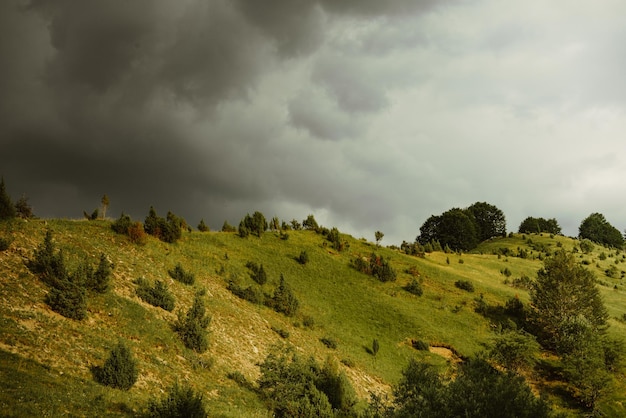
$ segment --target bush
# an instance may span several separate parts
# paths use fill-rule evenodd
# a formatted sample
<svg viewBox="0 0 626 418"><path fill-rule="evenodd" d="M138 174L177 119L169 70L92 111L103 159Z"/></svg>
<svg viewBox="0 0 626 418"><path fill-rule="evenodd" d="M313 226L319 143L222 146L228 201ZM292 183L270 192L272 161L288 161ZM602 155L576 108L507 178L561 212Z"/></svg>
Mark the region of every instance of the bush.
<svg viewBox="0 0 626 418"><path fill-rule="evenodd" d="M474 292L474 288L473 284L469 281L465 280L459 280L455 282L455 287L460 288L458 289L464 290L470 292Z"/></svg>
<svg viewBox="0 0 626 418"><path fill-rule="evenodd" d="M411 346L415 349L421 351L428 351L429 349L429 345L428 343L423 341L424 340L411 340Z"/></svg>
<svg viewBox="0 0 626 418"><path fill-rule="evenodd" d="M403 288L408 292L417 296L422 296L423 292L423 289L420 283L414 278Z"/></svg>
<svg viewBox="0 0 626 418"><path fill-rule="evenodd" d="M245 288L237 284L234 280L230 280L228 284L227 289L236 296L244 300L257 304L263 304L265 301L265 297L263 293L258 286L250 286Z"/></svg>
<svg viewBox="0 0 626 418"><path fill-rule="evenodd" d="M12 242L12 239L8 238L0 237L0 251L6 251L10 246Z"/></svg>
<svg viewBox="0 0 626 418"><path fill-rule="evenodd" d="M352 264L355 269L361 272L372 276L383 282L392 281L396 281L397 274L388 261L381 256L372 253L368 260L359 256L353 260Z"/></svg>
<svg viewBox="0 0 626 418"><path fill-rule="evenodd" d="M133 223L131 217L122 213L118 219L111 224L111 229L115 232L119 234L128 234L129 229Z"/></svg>
<svg viewBox="0 0 626 418"><path fill-rule="evenodd" d="M195 275L191 273L185 271L180 263L178 263L173 270L168 270L168 274L174 279L184 284L192 285L195 281Z"/></svg>
<svg viewBox="0 0 626 418"><path fill-rule="evenodd" d="M308 253L307 253L304 249L296 259L300 264L305 265L307 262L308 264L309 258Z"/></svg>
<svg viewBox="0 0 626 418"><path fill-rule="evenodd" d="M202 218L199 224L198 223L197 229L201 232L208 232L210 229L205 223L203 219Z"/></svg>
<svg viewBox="0 0 626 418"><path fill-rule="evenodd" d="M108 260L104 253L100 253L99 264L94 272L89 265L87 268L87 273L85 282L85 286L90 290L100 293L104 293L108 290L113 266Z"/></svg>
<svg viewBox="0 0 626 418"><path fill-rule="evenodd" d="M150 207L149 213L145 219L144 224L144 229L147 234L152 235L165 242L169 243L173 243L182 237L182 230L187 227L187 225L184 219L177 216L171 212L168 212L166 218L159 217L153 207Z"/></svg>
<svg viewBox="0 0 626 418"><path fill-rule="evenodd" d="M145 244L146 240L146 235L143 224L137 221L131 224L128 229L128 234L129 240L133 243L140 245Z"/></svg>
<svg viewBox="0 0 626 418"><path fill-rule="evenodd" d="M138 286L136 292L139 297L146 302L154 306L159 307L170 312L174 309L175 301L174 296L169 291L166 284L164 282L157 280L153 288L145 278L138 278L135 282Z"/></svg>
<svg viewBox="0 0 626 418"><path fill-rule="evenodd" d="M203 400L203 395L195 392L190 386L180 386L176 383L169 391L168 396L159 402L153 401L150 402L146 416L152 418L206 418L208 415Z"/></svg>
<svg viewBox="0 0 626 418"><path fill-rule="evenodd" d="M115 388L125 390L129 390L137 380L138 376L137 362L133 356L130 349L120 341L111 351L109 357L101 368L97 367L93 369L94 379L101 384Z"/></svg>
<svg viewBox="0 0 626 418"><path fill-rule="evenodd" d="M208 340L206 330L211 321L211 317L206 315L206 309L203 301L200 296L196 296L193 305L184 316L179 311L178 320L174 326L174 330L178 333L186 347L200 353L205 352L208 348Z"/></svg>
<svg viewBox="0 0 626 418"><path fill-rule="evenodd" d="M338 345L337 341L334 339L330 337L324 337L319 340L325 345L325 346L331 349L336 349Z"/></svg>
<svg viewBox="0 0 626 418"><path fill-rule="evenodd" d="M289 317L295 315L299 307L299 302L286 282L282 274L281 273L280 283L274 294L271 298L266 299L265 304L273 309L277 312L282 313Z"/></svg>
<svg viewBox="0 0 626 418"><path fill-rule="evenodd" d="M258 265L253 262L247 262L246 266L251 272L251 278L256 282L261 285L265 284L267 281L267 277L266 273L262 264Z"/></svg>
<svg viewBox="0 0 626 418"><path fill-rule="evenodd" d="M71 275L65 279L57 281L46 296L45 301L51 308L54 311L68 318L76 320L81 320L85 318L87 314L87 304L85 288L80 284L75 282Z"/></svg>

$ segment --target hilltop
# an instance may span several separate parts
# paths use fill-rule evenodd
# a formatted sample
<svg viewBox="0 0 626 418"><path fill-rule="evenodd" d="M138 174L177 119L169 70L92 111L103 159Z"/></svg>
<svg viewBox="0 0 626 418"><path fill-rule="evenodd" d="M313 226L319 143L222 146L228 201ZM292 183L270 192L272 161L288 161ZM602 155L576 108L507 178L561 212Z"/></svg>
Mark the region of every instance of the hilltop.
<svg viewBox="0 0 626 418"><path fill-rule="evenodd" d="M1 414L12 416L74 415L97 416L127 416L142 412L150 400L162 396L175 382L186 383L202 394L212 416L272 416L250 385L260 377L259 365L270 354L286 344L305 357L312 356L321 364L333 358L352 383L363 411L371 394L388 395L412 357L447 371L457 362L485 350L500 325L496 319L477 312L476 305L501 306L513 298L528 304L528 290L514 285L515 279L535 278L545 256L560 248L570 251L579 246L577 239L545 234L515 234L485 241L470 253L431 252L419 257L342 234L346 246L341 252L332 247L325 236L310 230L288 231L288 239L278 231L243 238L232 232L183 232L178 242L166 243L149 236L143 245L132 244L126 236L114 233L108 220L19 220L3 224L3 236L11 236L9 248L0 253L0 367L2 371ZM96 263L101 253L113 264L110 291L88 297L86 319L77 322L52 311L44 301L48 288L25 265L50 230L56 247L63 250L70 271L86 258ZM621 252L596 245L590 253L577 253L581 263L594 272L608 311L611 335L626 336L626 288L622 280L626 256ZM299 303L298 313L288 316L239 298L229 290L229 283L252 285L248 263L262 265L268 277L262 292L272 294L283 276ZM128 392L96 384L91 369L105 361L111 348L122 339L138 359L139 379ZM197 294L202 296L211 321L208 329L209 349L202 354L186 348L172 328L178 313L189 310ZM172 312L147 304L136 294L136 279L164 280L176 301ZM582 415L566 392L558 377L527 376L535 391L546 391L556 408ZM385 259L396 272L396 280L384 282L354 269L355 260L368 258L373 253ZM616 378L612 392L601 400L600 407L608 415L624 414L626 386ZM173 280L167 272L179 264L196 276L192 287ZM410 293L404 288L414 280L421 284L422 296ZM474 292L467 292L454 283L471 282ZM431 350L417 350L415 342L425 342ZM297 258L305 250L309 261L302 265ZM612 267L622 274L606 274ZM378 344L377 353L372 352L374 339Z"/></svg>

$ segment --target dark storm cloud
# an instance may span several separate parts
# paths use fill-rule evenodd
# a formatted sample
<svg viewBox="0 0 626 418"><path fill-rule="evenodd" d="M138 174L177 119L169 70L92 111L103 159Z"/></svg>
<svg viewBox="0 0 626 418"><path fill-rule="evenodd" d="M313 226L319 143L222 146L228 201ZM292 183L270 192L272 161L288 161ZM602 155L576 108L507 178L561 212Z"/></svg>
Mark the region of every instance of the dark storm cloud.
<svg viewBox="0 0 626 418"><path fill-rule="evenodd" d="M14 198L26 192L38 216L76 216L97 206L104 192L111 198L110 217L123 211L141 219L153 204L161 214L170 209L194 223L202 217L215 228L255 210L289 219L315 213L320 222L372 238L373 230L383 229L390 243L414 238L421 223L430 215L481 200L500 205L514 225L527 215L553 217L566 212L568 225L578 216L619 206L609 196L623 186L610 180L623 177L624 164L622 156L582 175L579 168L592 159L603 161L599 150L589 147L590 137L601 149L618 150L624 129L624 52L620 9L609 13L598 7L555 13L570 8L514 7L490 0L441 2L405 0L243 0L29 1L0 1L0 172ZM501 175L514 166L525 174L518 176ZM599 205L587 211L590 195Z"/></svg>

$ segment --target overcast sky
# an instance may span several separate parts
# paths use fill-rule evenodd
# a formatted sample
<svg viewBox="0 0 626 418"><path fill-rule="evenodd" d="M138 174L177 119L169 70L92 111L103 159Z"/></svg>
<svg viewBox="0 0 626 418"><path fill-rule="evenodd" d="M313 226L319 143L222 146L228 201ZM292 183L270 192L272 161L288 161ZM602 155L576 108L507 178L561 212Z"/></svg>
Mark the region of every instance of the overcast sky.
<svg viewBox="0 0 626 418"><path fill-rule="evenodd" d="M621 0L504 2L499 0L418 1L414 0L253 0L15 1L0 1L0 172L14 201L26 193L37 216L78 218L98 207L103 193L110 197L109 217L118 217L122 211L142 221L152 204L163 217L169 209L195 226L202 217L215 230L227 219L235 226L246 213L257 211L289 221L314 214L319 223L373 241L376 229L385 233L384 245L413 241L428 216L483 200L503 210L510 232L527 216L556 218L567 235L576 235L581 221L592 212L600 212L619 230L626 228L626 2Z"/></svg>

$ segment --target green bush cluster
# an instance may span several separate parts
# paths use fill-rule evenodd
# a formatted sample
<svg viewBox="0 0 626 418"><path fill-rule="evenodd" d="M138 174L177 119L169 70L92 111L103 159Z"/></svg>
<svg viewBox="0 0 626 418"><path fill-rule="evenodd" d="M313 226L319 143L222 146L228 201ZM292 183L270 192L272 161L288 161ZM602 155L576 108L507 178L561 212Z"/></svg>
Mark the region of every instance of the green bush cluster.
<svg viewBox="0 0 626 418"><path fill-rule="evenodd" d="M145 415L146 418L204 418L208 417L208 413L201 393L197 393L194 389L186 385L181 386L177 383L169 389L168 395L159 401L154 400L149 403L148 409Z"/></svg>
<svg viewBox="0 0 626 418"><path fill-rule="evenodd" d="M523 377L511 372L501 372L490 365L485 359L478 357L461 363L458 368L456 377L452 379L438 373L434 366L412 360L403 371L400 381L395 387L393 401L387 405L374 398L366 415L372 417L423 417L436 418L459 417L494 417L539 418L551 416L551 411L545 400L535 396Z"/></svg>
<svg viewBox="0 0 626 418"><path fill-rule="evenodd" d="M139 278L134 281L137 286L136 293L141 299L150 304L168 311L172 311L174 309L175 299L172 293L168 290L167 285L158 279L152 287L149 282L149 281L144 278Z"/></svg>
<svg viewBox="0 0 626 418"><path fill-rule="evenodd" d="M456 287L462 290L464 290L468 292L474 292L474 290L475 290L473 285L470 281L466 280L458 280L454 283L455 287Z"/></svg>
<svg viewBox="0 0 626 418"><path fill-rule="evenodd" d="M372 253L368 259L361 257L357 257L353 260L352 264L355 269L361 272L372 276L383 282L394 281L396 280L397 274L388 261L384 259L384 257Z"/></svg>
<svg viewBox="0 0 626 418"><path fill-rule="evenodd" d="M129 390L138 379L138 374L137 361L133 356L131 351L121 340L111 351L109 356L102 367L96 367L92 369L93 374L96 381L104 385L123 390Z"/></svg>
<svg viewBox="0 0 626 418"><path fill-rule="evenodd" d="M166 218L159 217L153 207L150 207L149 212L144 222L144 229L147 234L154 236L163 241L169 243L175 242L182 237L182 231L188 227L184 219L177 216L171 212L168 212Z"/></svg>
<svg viewBox="0 0 626 418"><path fill-rule="evenodd" d="M264 232L268 229L269 226L264 215L260 211L255 211L251 217L248 213L240 222L238 228L238 232L241 237L246 237L252 234L256 235L260 238Z"/></svg>
<svg viewBox="0 0 626 418"><path fill-rule="evenodd" d="M259 392L276 417L319 417L350 416L355 415L353 409L356 402L355 392L344 372L340 371L338 363L330 359L321 368L313 358L305 360L287 350L272 350L260 366L261 375L258 381Z"/></svg>
<svg viewBox="0 0 626 418"><path fill-rule="evenodd" d="M28 260L27 266L32 273L37 274L42 281L50 287L49 291L45 299L46 303L56 312L70 319L81 320L85 318L87 313L87 290L103 293L108 290L111 272L113 267L104 254L100 254L99 265L94 269L90 262L85 258L72 274L67 270L63 251L56 249L52 239L52 232L48 230L42 243L36 248L32 259Z"/></svg>
<svg viewBox="0 0 626 418"><path fill-rule="evenodd" d="M168 274L175 280L188 285L193 285L195 281L195 274L185 271L181 264L177 263L173 270L168 270Z"/></svg>
<svg viewBox="0 0 626 418"><path fill-rule="evenodd" d="M419 281L414 278L413 277L410 281L404 288L408 292L417 296L422 296L423 292L423 290L422 286Z"/></svg>
<svg viewBox="0 0 626 418"><path fill-rule="evenodd" d="M264 285L267 281L267 276L264 268L262 264L257 264L250 261L246 263L246 267L251 271L250 275L253 280L260 285Z"/></svg>
<svg viewBox="0 0 626 418"><path fill-rule="evenodd" d="M206 330L211 321L211 317L206 315L206 309L203 301L201 297L197 295L192 306L185 315L179 312L178 319L174 326L174 330L178 333L186 347L200 353L205 352L208 348L208 338Z"/></svg>

